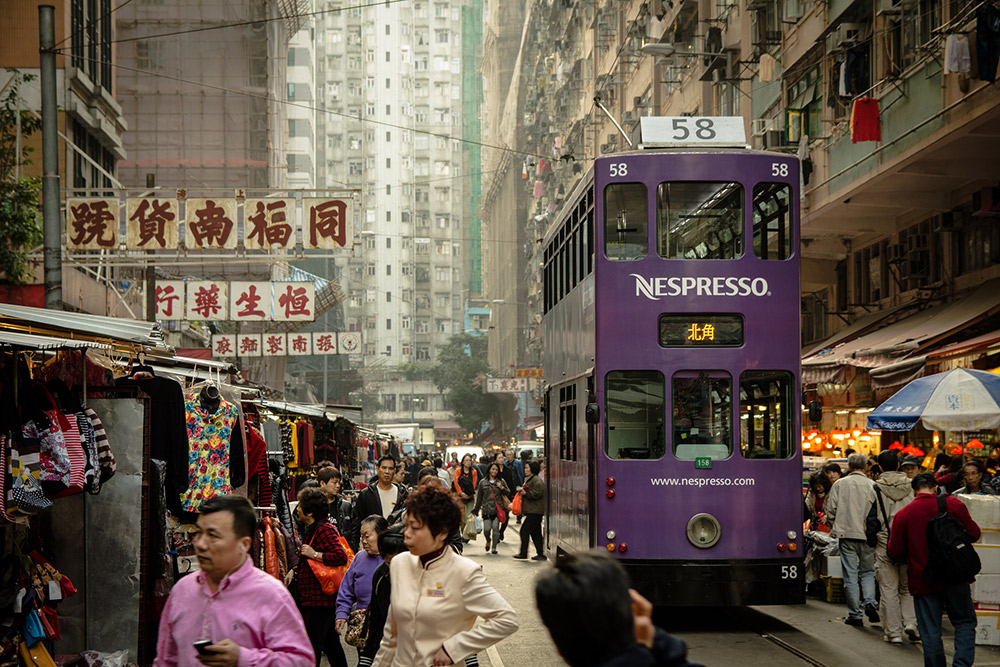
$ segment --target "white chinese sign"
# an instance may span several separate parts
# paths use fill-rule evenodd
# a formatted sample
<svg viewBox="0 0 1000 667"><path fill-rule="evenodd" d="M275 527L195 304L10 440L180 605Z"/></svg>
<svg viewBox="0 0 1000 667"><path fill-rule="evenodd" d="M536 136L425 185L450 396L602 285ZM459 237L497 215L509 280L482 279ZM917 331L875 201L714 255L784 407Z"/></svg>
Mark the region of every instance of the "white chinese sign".
<svg viewBox="0 0 1000 667"><path fill-rule="evenodd" d="M486 378L486 393L516 393L528 391L528 383L527 378L509 378L505 379L495 378Z"/></svg>

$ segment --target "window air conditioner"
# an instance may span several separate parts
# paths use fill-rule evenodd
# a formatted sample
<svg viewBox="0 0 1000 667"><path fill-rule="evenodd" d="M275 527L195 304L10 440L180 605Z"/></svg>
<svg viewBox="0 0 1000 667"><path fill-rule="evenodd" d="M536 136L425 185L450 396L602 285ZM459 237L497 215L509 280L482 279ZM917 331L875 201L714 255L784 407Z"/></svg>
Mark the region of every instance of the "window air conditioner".
<svg viewBox="0 0 1000 667"><path fill-rule="evenodd" d="M837 29L837 35L836 40L837 46L843 47L852 45L861 40L863 24L859 23L845 23L840 24Z"/></svg>
<svg viewBox="0 0 1000 667"><path fill-rule="evenodd" d="M993 216L1000 215L1000 187L987 187L973 193L972 197L973 201L973 216Z"/></svg>
<svg viewBox="0 0 1000 667"><path fill-rule="evenodd" d="M779 129L767 129L762 136L762 148L765 150L771 150L776 149L785 145L784 131Z"/></svg>

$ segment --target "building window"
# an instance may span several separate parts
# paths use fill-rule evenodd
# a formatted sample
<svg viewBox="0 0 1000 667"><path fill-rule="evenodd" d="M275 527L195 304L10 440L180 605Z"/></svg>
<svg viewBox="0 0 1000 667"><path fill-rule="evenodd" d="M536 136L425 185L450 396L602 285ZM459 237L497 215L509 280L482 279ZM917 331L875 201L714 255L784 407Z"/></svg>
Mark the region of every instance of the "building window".
<svg viewBox="0 0 1000 667"><path fill-rule="evenodd" d="M392 274L392 270L391 272L392 266L391 264L387 264L386 267L386 274L387 276L391 276Z"/></svg>
<svg viewBox="0 0 1000 667"><path fill-rule="evenodd" d="M392 326L392 322L391 318L387 318L386 321L386 330L391 330Z"/></svg>

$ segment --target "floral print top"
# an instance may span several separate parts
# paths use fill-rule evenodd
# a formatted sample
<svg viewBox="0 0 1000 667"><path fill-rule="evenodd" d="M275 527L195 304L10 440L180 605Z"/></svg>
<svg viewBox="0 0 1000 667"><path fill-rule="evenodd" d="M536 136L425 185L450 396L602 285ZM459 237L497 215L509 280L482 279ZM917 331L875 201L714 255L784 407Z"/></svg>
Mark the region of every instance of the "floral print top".
<svg viewBox="0 0 1000 667"><path fill-rule="evenodd" d="M238 408L223 399L213 414L202 408L197 395L185 402L189 448L189 461L188 488L181 496L181 504L184 510L195 513L204 501L215 496L233 493L230 478L230 445L232 430L238 422Z"/></svg>

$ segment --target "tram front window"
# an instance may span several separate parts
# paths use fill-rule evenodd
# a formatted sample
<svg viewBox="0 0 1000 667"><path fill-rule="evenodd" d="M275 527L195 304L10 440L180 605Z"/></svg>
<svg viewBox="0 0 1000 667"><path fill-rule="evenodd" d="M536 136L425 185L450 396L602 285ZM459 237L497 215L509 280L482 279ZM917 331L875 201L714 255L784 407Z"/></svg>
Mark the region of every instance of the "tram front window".
<svg viewBox="0 0 1000 667"><path fill-rule="evenodd" d="M604 211L605 219L604 232L606 257L611 260L637 260L645 257L648 249L648 207L646 186L642 183L616 183L607 186L605 190Z"/></svg>
<svg viewBox="0 0 1000 667"><path fill-rule="evenodd" d="M664 408L664 375L658 371L612 371L607 374L605 387L607 432L605 437L607 456L616 459L660 459L665 453Z"/></svg>
<svg viewBox="0 0 1000 667"><path fill-rule="evenodd" d="M791 435L792 404L791 399L793 382L791 373L783 371L755 371L745 371L740 376L740 414L741 451L744 458L761 459L786 459L792 456L793 446Z"/></svg>
<svg viewBox="0 0 1000 667"><path fill-rule="evenodd" d="M657 240L657 249L660 256L669 259L735 259L743 256L743 187L740 183L724 182L666 182L659 184L656 192Z"/></svg>
<svg viewBox="0 0 1000 667"><path fill-rule="evenodd" d="M732 378L728 373L711 371L677 373L672 377L673 437L673 450L676 457L682 460L693 460L700 457L710 457L714 459L726 459L732 454Z"/></svg>

